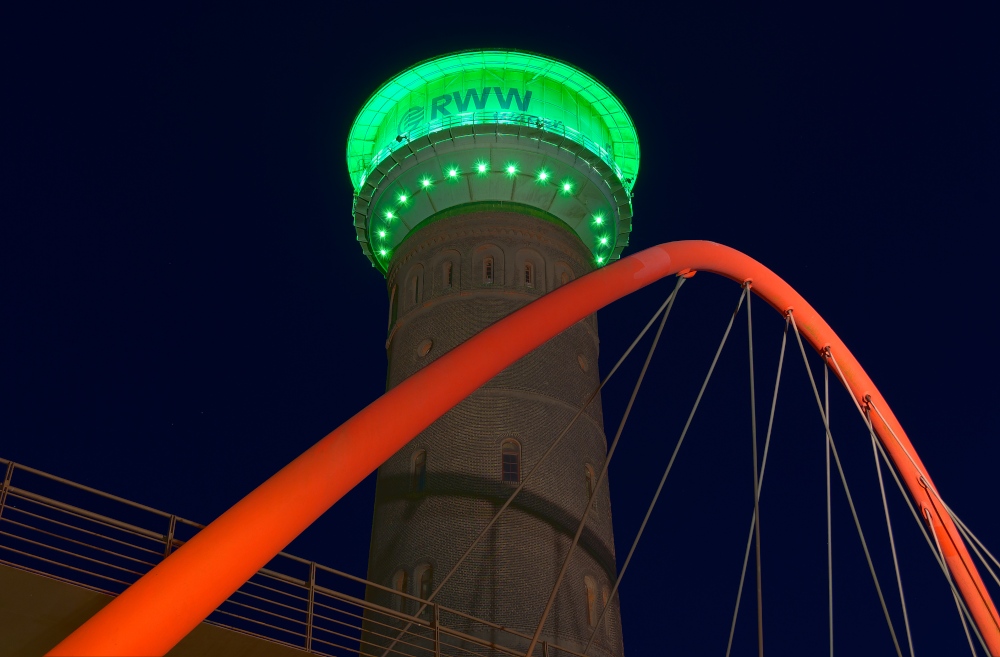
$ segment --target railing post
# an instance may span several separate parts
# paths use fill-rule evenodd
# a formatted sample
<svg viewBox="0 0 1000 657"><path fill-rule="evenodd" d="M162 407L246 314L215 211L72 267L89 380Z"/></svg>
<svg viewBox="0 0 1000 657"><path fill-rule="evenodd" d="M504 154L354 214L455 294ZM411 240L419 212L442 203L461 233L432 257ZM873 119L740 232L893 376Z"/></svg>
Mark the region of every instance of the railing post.
<svg viewBox="0 0 1000 657"><path fill-rule="evenodd" d="M166 544L164 552L164 558L168 557L171 554L172 550L175 533L177 516L172 514L170 515L168 531L166 538Z"/></svg>
<svg viewBox="0 0 1000 657"><path fill-rule="evenodd" d="M5 475L2 486L0 489L0 517L2 517L2 513L4 509L5 502L13 473L15 464L11 460L7 466Z"/></svg>
<svg viewBox="0 0 1000 657"><path fill-rule="evenodd" d="M434 643L434 657L441 657L440 630L440 607L436 602L433 606L433 621Z"/></svg>
<svg viewBox="0 0 1000 657"><path fill-rule="evenodd" d="M546 641L542 641L541 643L542 647L542 656L544 657L548 657L549 653L548 649L548 645Z"/></svg>
<svg viewBox="0 0 1000 657"><path fill-rule="evenodd" d="M316 571L316 562L310 562L309 577L307 612L305 648L307 652L311 652L311 647L313 636L314 606Z"/></svg>

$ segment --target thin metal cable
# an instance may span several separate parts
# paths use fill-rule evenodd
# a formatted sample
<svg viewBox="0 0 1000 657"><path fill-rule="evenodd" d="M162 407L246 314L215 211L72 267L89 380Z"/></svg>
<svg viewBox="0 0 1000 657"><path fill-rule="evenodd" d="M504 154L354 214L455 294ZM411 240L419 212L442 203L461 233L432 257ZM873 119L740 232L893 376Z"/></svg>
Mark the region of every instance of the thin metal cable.
<svg viewBox="0 0 1000 657"><path fill-rule="evenodd" d="M975 547L976 546L972 545L973 549L993 576L996 577L993 573L992 569L990 569L988 563L986 563L982 556ZM968 536L965 536L964 532L961 526L958 526L959 532L963 534L966 538L966 540L970 540ZM978 628L972 620L969 614L970 623L977 628L977 635L978 633ZM957 596L957 592L953 590L953 594Z"/></svg>
<svg viewBox="0 0 1000 657"><path fill-rule="evenodd" d="M759 493L760 489L758 467L755 388L753 350L752 313L751 305L752 295L747 295L747 317L750 384L751 421L754 491L754 517L756 557L757 609L758 655L764 657L763 625L762 576L759 502ZM751 284L748 280L745 284L745 289L750 290Z"/></svg>
<svg viewBox="0 0 1000 657"><path fill-rule="evenodd" d="M983 543L968 527L947 504L945 504L942 499L942 503L955 523L967 532L969 537L986 553L997 567L1000 568L1000 562L986 547Z"/></svg>
<svg viewBox="0 0 1000 657"><path fill-rule="evenodd" d="M921 519L915 508L905 487L902 483L897 473L894 469L894 465L881 444L882 443L875 442L883 461L887 464L888 468L894 479L900 491L920 529L933 555L941 567L945 567L945 563L941 561L934 544L926 530L925 524Z"/></svg>
<svg viewBox="0 0 1000 657"><path fill-rule="evenodd" d="M978 538L976 538L960 519L946 506L950 516L955 523L960 532L995 581L1000 585L1000 579L993 570L989 562L980 551L976 544L982 545ZM987 549L986 553L992 558Z"/></svg>
<svg viewBox="0 0 1000 657"><path fill-rule="evenodd" d="M885 526L889 534L889 548L892 552L892 565L896 572L896 585L899 589L899 603L903 608L903 624L906 629L906 641L910 648L910 657L915 657L913 646L913 635L910 631L910 616L906 610L906 598L903 594L903 578L899 571L899 559L896 555L896 540L892 532L892 521L889 517L889 501L885 495L885 483L882 477L882 464L878 456L878 449L875 445L875 435L872 431L872 455L875 459L875 471L878 475L878 488L882 495L882 509L885 513Z"/></svg>
<svg viewBox="0 0 1000 657"><path fill-rule="evenodd" d="M973 657L976 657L976 652L963 611L969 613L957 592L954 585L950 574L946 568L944 568L945 573L951 587L960 620L968 642ZM942 547L936 533L932 528L931 533L933 537L935 546L937 551L940 556L940 562L944 564L944 556ZM932 519L925 508L925 519L928 524L932 524Z"/></svg>
<svg viewBox="0 0 1000 657"><path fill-rule="evenodd" d="M767 433L765 440L764 452L761 464L760 479L757 496L762 488L763 479L767 461L779 387L787 339L788 321L787 317L781 347ZM756 523L756 513L752 517L746 544L740 579L737 591L737 595L726 652L726 657L730 656L735 631L749 557L753 543L754 531Z"/></svg>
<svg viewBox="0 0 1000 657"><path fill-rule="evenodd" d="M927 489L934 493L939 499L941 499L936 490L932 488L930 482L926 476L926 473L918 466L908 450L904 447L895 433L882 415L881 412L869 395L865 400L871 409L874 410L897 444L897 445L903 452L915 470L919 473L921 477L927 485Z"/></svg>
<svg viewBox="0 0 1000 657"><path fill-rule="evenodd" d="M924 488L948 510L948 506L943 499L924 472L917 467L912 457L899 440L895 433L885 420L880 411L869 395L865 400L868 404L876 413L900 448L904 453L911 464L920 474L920 480ZM971 614L970 619L978 637L979 631L978 626L971 620ZM995 619L991 615L991 619L996 627L1000 628ZM985 593L979 590L977 585L977 591L981 596ZM948 573L950 582L950 573ZM966 613L969 613L966 607Z"/></svg>
<svg viewBox="0 0 1000 657"><path fill-rule="evenodd" d="M742 304L744 291L732 316L706 376L668 463L627 556L609 595L609 602L614 599L640 539L648 522L690 426L729 334L736 316ZM586 655L611 604L605 606L592 633L589 641L582 654Z"/></svg>
<svg viewBox="0 0 1000 657"><path fill-rule="evenodd" d="M886 453L881 441L875 434L875 428L872 424L871 418L867 410L862 408L851 389L847 384L847 380L835 356L828 349L827 354L836 369L837 377L844 388L850 396L862 420L868 428L868 432L873 444L878 450L889 469L889 473L896 482L896 486L902 494L907 507L909 507L911 513L926 541L939 565L943 565L925 528L924 524L916 510L911 499L897 473L895 465Z"/></svg>
<svg viewBox="0 0 1000 657"><path fill-rule="evenodd" d="M896 578L903 615L905 629L911 657L915 657L913 642L899 565L886 494L880 461L873 430L871 436L873 452L886 523Z"/></svg>
<svg viewBox="0 0 1000 657"><path fill-rule="evenodd" d="M968 625L965 619L959 596L952 590L954 600L955 600L958 613L961 620L963 629L972 655L976 657L975 647L968 629Z"/></svg>
<svg viewBox="0 0 1000 657"><path fill-rule="evenodd" d="M826 431L825 440L825 464L826 486L826 511L828 571L828 591L829 639L830 657L834 657L834 619L833 596L833 565L832 542L832 505L830 449L831 441L830 431ZM829 391L828 368L824 368L824 381L826 421L829 422Z"/></svg>
<svg viewBox="0 0 1000 657"><path fill-rule="evenodd" d="M893 478L917 525L925 539L935 560L942 569L946 569L946 564L941 560L934 543L931 539L928 533L924 522L920 517L915 508L909 494L901 481L893 463L886 453L884 448L880 442L876 441L875 443L883 460L886 464ZM874 431L869 421L869 430L874 437Z"/></svg>
<svg viewBox="0 0 1000 657"><path fill-rule="evenodd" d="M651 345L630 397L603 465L601 472L594 485L572 541L552 589L546 605L541 614L539 621L525 654L531 656L539 640L548 616L551 610L581 536L586 525L587 517L593 506L600 488L606 478L610 463L615 452L652 358L658 345L668 315L664 314Z"/></svg>
<svg viewBox="0 0 1000 657"><path fill-rule="evenodd" d="M890 544L905 626L911 657L914 655L914 649L901 577L884 484L879 456L880 445L873 428L870 417L862 408L853 394L849 395L864 420L869 431L876 467ZM835 357L829 347L826 348L826 355L832 363L839 379L844 388L850 392L846 379ZM911 510L921 526L916 514L911 505ZM909 504L909 497L904 494ZM897 484L900 483L897 477Z"/></svg>
<svg viewBox="0 0 1000 657"><path fill-rule="evenodd" d="M764 657L764 587L761 575L760 558L760 484L757 471L757 394L754 385L753 356L753 315L750 302L754 295L747 294L747 342L749 346L750 376L750 436L753 442L753 492L754 540L757 556L757 653L758 657ZM747 290L751 288L748 280L744 285Z"/></svg>
<svg viewBox="0 0 1000 657"><path fill-rule="evenodd" d="M532 477L536 473L583 413L615 374L626 359L649 330L661 313L665 312L664 321L670 312L678 291L687 279L678 277L675 287L602 381L585 401L581 408L543 454L535 465L527 474L492 518L439 583L420 607L416 615L419 616L453 576L475 548L488 533ZM381 657L386 657L394 645L395 641L383 652ZM400 636L410 629L411 621L401 631Z"/></svg>
<svg viewBox="0 0 1000 657"><path fill-rule="evenodd" d="M873 444L877 449L894 480L915 521L945 577L960 608L971 621L971 615L964 606L964 599L960 596L954 583L951 578L947 565L939 553L936 544L936 538L932 541L922 520L917 512L910 495L902 483L896 470L895 465L889 457L880 441L876 436L868 410L863 409L851 394L856 407L866 424ZM952 517L961 533L962 527L958 524L961 522L944 501L935 493L935 495ZM847 382L835 358L831 356L842 384L850 392ZM884 418L869 398L867 400L868 406L878 414L884 425L888 428ZM890 433L899 445L898 439L890 428ZM978 627L973 623L978 637L979 634ZM980 640L986 650L985 644L980 635ZM912 464L912 460L907 452L907 456ZM972 538L978 542L978 538ZM905 613L905 602L904 604L904 615Z"/></svg>
<svg viewBox="0 0 1000 657"><path fill-rule="evenodd" d="M800 348L804 363L827 434L830 449L839 473L856 527L882 608L898 657L902 657L902 653L873 564L847 482L845 474L829 428L828 418L824 412L823 406L796 323L793 315L789 312L793 329Z"/></svg>
<svg viewBox="0 0 1000 657"><path fill-rule="evenodd" d="M879 456L882 447L876 436L869 415L860 405L854 395L849 394L855 406L868 428L872 444L881 494L897 584L899 592L907 639L911 657L914 657L915 648L913 642L895 543L884 485ZM918 517L893 468L890 466L890 471L904 496L917 523L933 551L933 547ZM850 393L850 389L841 368L831 350L827 347L826 354L832 363L839 379L844 388ZM881 456L886 457L883 450Z"/></svg>
<svg viewBox="0 0 1000 657"><path fill-rule="evenodd" d="M888 467L915 521L930 549L933 556L938 564L948 583L954 597L959 605L959 609L971 622L971 615L965 607L964 602L950 576L947 565L938 551L936 541L932 541L924 522L917 513L909 495L898 476L891 461L880 442L876 442L880 455ZM978 628L973 622L973 627L979 637ZM985 644L980 636L980 641L987 652ZM869 430L874 434L874 430L869 423Z"/></svg>

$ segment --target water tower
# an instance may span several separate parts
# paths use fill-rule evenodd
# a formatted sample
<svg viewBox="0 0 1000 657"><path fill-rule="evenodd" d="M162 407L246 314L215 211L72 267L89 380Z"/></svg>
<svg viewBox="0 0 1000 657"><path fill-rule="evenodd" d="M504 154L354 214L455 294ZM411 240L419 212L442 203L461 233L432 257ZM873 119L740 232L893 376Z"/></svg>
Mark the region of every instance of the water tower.
<svg viewBox="0 0 1000 657"><path fill-rule="evenodd" d="M373 266L386 277L389 299L387 338L389 388L492 323L551 290L618 258L628 242L632 218L631 191L638 170L639 150L635 129L624 107L606 87L578 68L546 56L511 50L477 50L446 55L419 63L383 84L365 104L351 128L346 157L355 190L353 216L358 242ZM430 593L599 385L597 321L592 315L509 367L410 442L379 469L368 575L374 583L421 598ZM554 453L435 600L443 605L530 635L534 631L604 462L607 447L599 398L592 402ZM606 482L597 492L596 501L541 638L580 651L592 634L605 605L611 604L588 655L618 656L623 653L618 602L607 597L616 575L609 492ZM369 587L368 599L388 607L415 604Z"/></svg>

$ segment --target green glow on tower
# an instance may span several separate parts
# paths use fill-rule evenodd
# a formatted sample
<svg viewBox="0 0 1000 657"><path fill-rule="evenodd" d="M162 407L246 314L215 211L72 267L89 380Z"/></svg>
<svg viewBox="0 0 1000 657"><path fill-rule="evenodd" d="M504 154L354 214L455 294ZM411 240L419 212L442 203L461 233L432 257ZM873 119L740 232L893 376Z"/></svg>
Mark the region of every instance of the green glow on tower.
<svg viewBox="0 0 1000 657"><path fill-rule="evenodd" d="M607 87L580 69L554 58L515 50L477 50L449 54L418 63L380 86L364 105L351 127L347 145L347 162L354 189L353 223L358 242L375 267L387 274L392 256L411 232L436 217L499 202L526 206L574 231L599 265L617 260L628 243L632 227L632 191L639 169L639 146L635 128L624 107Z"/></svg>
<svg viewBox="0 0 1000 657"><path fill-rule="evenodd" d="M351 128L347 149L348 166L355 189L359 190L371 171L391 153L428 134L457 125L529 121L580 144L610 165L627 189L631 189L639 170L639 145L634 125L622 104L605 86L585 72L563 61L533 53L511 50L480 50L454 53L426 60L399 74L383 85L368 99Z"/></svg>

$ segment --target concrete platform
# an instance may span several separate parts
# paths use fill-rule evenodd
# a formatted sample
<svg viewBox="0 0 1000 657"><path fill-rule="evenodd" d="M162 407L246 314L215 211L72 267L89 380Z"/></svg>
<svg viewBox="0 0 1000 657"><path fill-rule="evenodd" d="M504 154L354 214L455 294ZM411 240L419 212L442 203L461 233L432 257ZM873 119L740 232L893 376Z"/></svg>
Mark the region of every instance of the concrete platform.
<svg viewBox="0 0 1000 657"><path fill-rule="evenodd" d="M70 584L0 564L0 657L40 657L47 651L110 601L111 597ZM168 653L168 657L200 657L206 655L221 657L301 657L310 653L281 644L253 637L212 625L202 623Z"/></svg>

